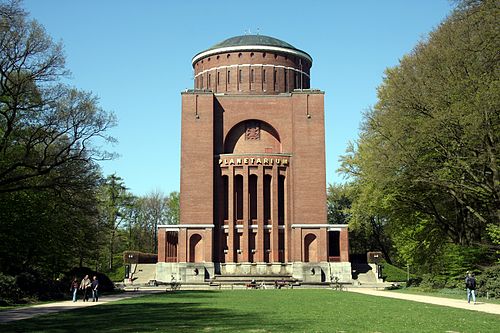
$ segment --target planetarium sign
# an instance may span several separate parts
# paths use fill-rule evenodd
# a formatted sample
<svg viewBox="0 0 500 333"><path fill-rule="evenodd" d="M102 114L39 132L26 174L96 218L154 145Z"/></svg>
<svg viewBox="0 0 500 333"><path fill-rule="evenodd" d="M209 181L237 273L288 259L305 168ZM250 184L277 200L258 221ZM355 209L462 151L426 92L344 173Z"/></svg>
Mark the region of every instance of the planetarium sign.
<svg viewBox="0 0 500 333"><path fill-rule="evenodd" d="M219 158L219 166L244 165L267 165L288 166L289 164L289 158L283 158L272 156L265 157L259 156L261 157L243 157Z"/></svg>

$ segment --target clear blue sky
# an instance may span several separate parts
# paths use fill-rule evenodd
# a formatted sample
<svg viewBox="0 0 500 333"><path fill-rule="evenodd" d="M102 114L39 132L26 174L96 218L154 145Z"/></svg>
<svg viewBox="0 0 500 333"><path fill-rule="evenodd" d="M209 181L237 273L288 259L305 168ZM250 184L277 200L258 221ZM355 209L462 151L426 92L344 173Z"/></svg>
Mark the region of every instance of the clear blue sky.
<svg viewBox="0 0 500 333"><path fill-rule="evenodd" d="M119 141L117 145L107 148L121 155L115 160L101 163L104 175L116 172L135 195L143 195L157 189L166 193L179 190L180 160L180 133L181 91L193 87L191 59L195 54L229 37L245 34L247 30L281 39L309 53L313 58L310 87L325 90L327 183L342 182L342 176L336 173L339 166L339 156L343 154L349 141L356 140L362 113L376 102L376 88L382 81L385 68L393 66L450 13L453 4L448 0L431 0L409 1L398 0L330 1L243 1L77 0L24 0L24 6L45 28L54 39L64 41L67 66L72 73L70 84L99 96L101 106L117 115L119 123L111 132Z"/></svg>

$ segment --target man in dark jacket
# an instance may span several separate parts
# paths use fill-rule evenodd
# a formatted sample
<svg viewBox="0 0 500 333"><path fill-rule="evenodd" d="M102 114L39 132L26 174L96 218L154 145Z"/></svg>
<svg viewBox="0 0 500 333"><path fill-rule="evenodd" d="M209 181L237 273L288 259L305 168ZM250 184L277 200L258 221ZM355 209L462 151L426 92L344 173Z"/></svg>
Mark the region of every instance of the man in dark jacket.
<svg viewBox="0 0 500 333"><path fill-rule="evenodd" d="M467 272L467 275L465 281L467 292L467 299L468 303L470 303L471 295L472 297L473 303L476 304L475 292L476 286L476 280L474 274L474 273Z"/></svg>
<svg viewBox="0 0 500 333"><path fill-rule="evenodd" d="M92 296L93 302L97 302L98 300L98 291L99 283L96 276L94 276L91 284Z"/></svg>

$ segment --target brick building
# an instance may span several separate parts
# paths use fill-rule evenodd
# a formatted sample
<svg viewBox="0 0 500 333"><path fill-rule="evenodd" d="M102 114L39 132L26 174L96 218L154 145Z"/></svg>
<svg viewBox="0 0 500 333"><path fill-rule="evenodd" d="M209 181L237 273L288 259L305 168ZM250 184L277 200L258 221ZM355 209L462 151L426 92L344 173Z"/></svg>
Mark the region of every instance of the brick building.
<svg viewBox="0 0 500 333"><path fill-rule="evenodd" d="M245 35L230 38L194 56L192 63L194 70L194 88L182 93L180 225L159 225L158 230L158 251L157 280L166 280L173 276L186 282L199 282L225 275L246 276L288 276L307 282L327 281L332 275L350 281L347 225L327 225L326 212L325 147L324 138L324 92L310 88L311 56L283 41L263 35Z"/></svg>

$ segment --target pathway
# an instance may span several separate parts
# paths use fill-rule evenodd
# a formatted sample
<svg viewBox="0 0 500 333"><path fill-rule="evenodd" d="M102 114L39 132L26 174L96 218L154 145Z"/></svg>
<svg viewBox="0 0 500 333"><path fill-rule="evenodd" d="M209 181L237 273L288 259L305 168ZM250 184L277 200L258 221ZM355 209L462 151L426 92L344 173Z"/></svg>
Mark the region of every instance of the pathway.
<svg viewBox="0 0 500 333"><path fill-rule="evenodd" d="M70 300L66 301L54 302L17 308L10 310L0 311L0 323L25 319L44 314L54 313L64 311L86 307L95 306L106 303L145 295L153 293L160 292L159 290L139 290L141 291L127 292L119 294L105 295L100 297L99 302L91 302L93 301L84 302L81 300L74 302Z"/></svg>
<svg viewBox="0 0 500 333"><path fill-rule="evenodd" d="M467 302L464 294L464 300L454 299L439 297L421 295L409 294L380 290L369 288L349 288L348 291L353 292L376 296L379 296L406 300L419 302L451 307L475 311L477 311L495 314L500 314L500 304L485 303L479 302L475 304Z"/></svg>

